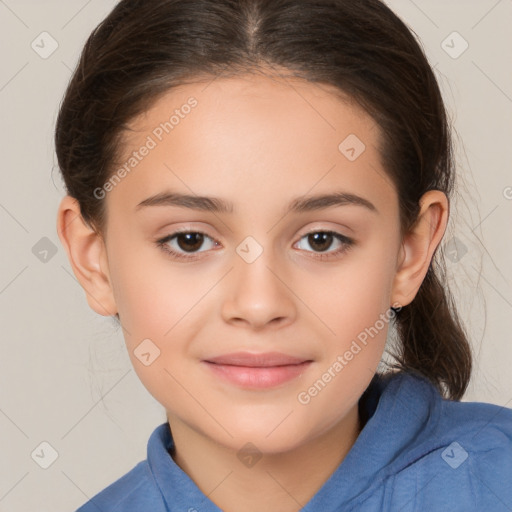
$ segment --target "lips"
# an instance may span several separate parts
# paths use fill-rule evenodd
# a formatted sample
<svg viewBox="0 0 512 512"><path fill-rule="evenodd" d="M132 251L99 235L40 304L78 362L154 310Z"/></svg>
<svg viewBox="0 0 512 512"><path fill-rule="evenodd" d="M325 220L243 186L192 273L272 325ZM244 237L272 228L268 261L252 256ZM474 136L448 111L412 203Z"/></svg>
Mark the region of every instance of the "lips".
<svg viewBox="0 0 512 512"><path fill-rule="evenodd" d="M236 352L208 358L201 362L217 378L243 389L250 390L261 390L272 389L286 384L301 376L312 363L312 360L277 352L256 353L246 352Z"/></svg>
<svg viewBox="0 0 512 512"><path fill-rule="evenodd" d="M298 365L310 360L277 352L256 353L244 352L236 352L209 358L205 361L207 362L222 365L226 365L250 367L269 367L293 365Z"/></svg>

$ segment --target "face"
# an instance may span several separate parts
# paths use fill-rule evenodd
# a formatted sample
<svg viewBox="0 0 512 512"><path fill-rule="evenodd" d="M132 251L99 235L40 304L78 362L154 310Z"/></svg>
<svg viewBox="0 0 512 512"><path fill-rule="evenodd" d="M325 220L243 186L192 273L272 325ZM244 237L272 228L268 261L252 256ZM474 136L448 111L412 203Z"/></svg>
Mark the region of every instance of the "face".
<svg viewBox="0 0 512 512"><path fill-rule="evenodd" d="M249 439L263 452L277 452L302 445L339 424L354 407L372 378L383 353L393 300L392 291L401 241L397 193L382 166L379 151L379 128L366 113L327 88L299 80L246 76L185 85L168 93L143 115L133 121L119 165L121 179L105 186L108 224L105 243L109 277L133 366L148 391L166 408L172 429L173 418L219 443L238 448ZM251 369L204 362L234 352L262 353L277 352L305 362L297 366ZM337 195L325 200L311 198Z"/></svg>

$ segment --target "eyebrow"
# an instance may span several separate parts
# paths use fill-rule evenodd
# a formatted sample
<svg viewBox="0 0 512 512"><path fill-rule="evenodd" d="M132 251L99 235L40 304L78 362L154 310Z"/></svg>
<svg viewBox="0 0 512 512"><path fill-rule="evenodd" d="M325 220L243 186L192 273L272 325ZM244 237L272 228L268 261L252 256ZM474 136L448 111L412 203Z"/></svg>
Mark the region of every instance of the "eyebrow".
<svg viewBox="0 0 512 512"><path fill-rule="evenodd" d="M136 206L135 210L138 211L145 207L156 206L175 206L197 210L208 211L214 213L233 213L234 209L233 204L220 198L181 194L173 192L164 192L152 196L142 201ZM289 204L286 210L286 214L292 212L299 213L313 211L335 206L354 205L363 207L372 212L378 213L377 208L368 200L353 193L339 192L313 196L303 196L293 199Z"/></svg>

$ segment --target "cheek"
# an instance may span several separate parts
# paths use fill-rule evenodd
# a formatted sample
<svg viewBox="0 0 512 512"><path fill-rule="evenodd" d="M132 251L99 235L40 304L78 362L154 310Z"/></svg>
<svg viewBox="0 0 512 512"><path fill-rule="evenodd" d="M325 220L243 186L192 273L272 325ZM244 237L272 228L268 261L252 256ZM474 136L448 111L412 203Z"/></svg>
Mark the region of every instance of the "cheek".
<svg viewBox="0 0 512 512"><path fill-rule="evenodd" d="M332 277L329 282L329 292L316 296L318 310L323 320L336 334L330 333L324 329L324 351L314 374L307 382L303 382L299 393L296 398L305 422L311 422L311 429L326 430L333 426L351 407L355 406L374 375L384 351L388 331L393 320L393 314L389 307L390 289L389 265L378 265L375 261L369 266L360 260L358 265L354 265Z"/></svg>
<svg viewBox="0 0 512 512"><path fill-rule="evenodd" d="M211 286L211 278L191 281L192 276L167 263L165 256L161 256L153 249L140 248L128 250L128 244L118 240L117 247L122 247L123 251L113 249L110 258L117 263L111 267L111 275L115 298L122 325L125 342L133 367L142 383L157 400L164 404L171 396L175 401L180 395L180 385L173 379L174 375L180 383L186 380L181 362L186 356L189 342L194 339L202 324L200 318L206 317L205 302L199 301Z"/></svg>
<svg viewBox="0 0 512 512"><path fill-rule="evenodd" d="M116 304L124 326L127 330L129 335L149 337L154 336L161 338L166 331L173 325L190 288L180 283L178 272L171 272L164 256L157 247L149 242L130 238L128 233L119 233L113 234L109 251L109 261L115 262L110 270ZM137 338L130 341L135 343Z"/></svg>
<svg viewBox="0 0 512 512"><path fill-rule="evenodd" d="M296 277L294 290L315 315L305 312L319 326L317 330L322 328L326 339L345 344L362 331L372 326L391 305L391 293L394 274L394 267L392 255L383 252L379 244L375 243L362 250L351 253L334 265L309 269Z"/></svg>
<svg viewBox="0 0 512 512"><path fill-rule="evenodd" d="M167 409L171 410L176 407L180 410L187 407L187 396L180 383L187 383L186 367L182 364L187 356L187 341L195 334L190 332L192 325L187 321L186 310L190 300L185 296L188 292L179 292L171 289L162 282L154 279L152 275L157 269L153 268L143 274L127 276L120 291L123 295L122 303L119 309L121 318L126 318L126 326L123 322L125 344L134 369L141 382L150 394Z"/></svg>
<svg viewBox="0 0 512 512"><path fill-rule="evenodd" d="M298 403L317 418L324 411L331 411L323 420L327 426L334 422L340 413L356 403L373 376L382 357L393 314L390 309L391 287L394 275L393 251L383 251L380 240L340 262L339 266L334 266L322 276L317 274L314 280L309 279L309 296L306 287L302 288L303 295L323 322L314 321L320 326L315 331L324 338L322 357L313 379L309 382L304 382L301 390L303 399L297 398Z"/></svg>

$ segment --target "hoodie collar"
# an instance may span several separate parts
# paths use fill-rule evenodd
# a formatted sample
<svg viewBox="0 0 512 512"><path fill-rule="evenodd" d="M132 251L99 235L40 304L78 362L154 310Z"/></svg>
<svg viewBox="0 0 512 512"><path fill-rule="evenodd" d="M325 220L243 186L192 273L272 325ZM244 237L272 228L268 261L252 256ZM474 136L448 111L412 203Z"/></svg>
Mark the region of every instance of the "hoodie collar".
<svg viewBox="0 0 512 512"><path fill-rule="evenodd" d="M401 372L384 375L376 374L359 401L360 414L364 421L364 426L351 449L335 471L305 506L301 512L330 512L361 498L375 485L407 465L418 456L418 445L420 453L436 427L439 417L440 395L427 379L419 375ZM175 446L168 422L157 427L150 437L148 444L147 459L150 471L169 511L185 510L207 512L223 512L197 486L193 481L175 462L171 456Z"/></svg>
<svg viewBox="0 0 512 512"><path fill-rule="evenodd" d="M357 501L366 499L389 475L394 474L405 467L418 457L418 452L424 453L439 420L440 395L427 379L417 374L401 372L384 375L376 374L360 400L359 405L369 418L348 454L330 477L302 510L302 512L328 512L340 510L340 506L355 505Z"/></svg>

